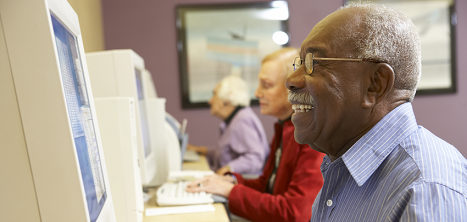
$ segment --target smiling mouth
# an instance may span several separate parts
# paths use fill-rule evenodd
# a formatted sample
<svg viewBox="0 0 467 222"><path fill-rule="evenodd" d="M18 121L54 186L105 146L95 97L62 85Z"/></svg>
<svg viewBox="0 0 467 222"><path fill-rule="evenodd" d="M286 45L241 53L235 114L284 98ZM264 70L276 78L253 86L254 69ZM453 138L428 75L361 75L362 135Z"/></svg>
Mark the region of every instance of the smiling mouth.
<svg viewBox="0 0 467 222"><path fill-rule="evenodd" d="M294 104L293 103L292 108L294 111L294 113L308 112L313 109L313 106L311 105L298 104Z"/></svg>

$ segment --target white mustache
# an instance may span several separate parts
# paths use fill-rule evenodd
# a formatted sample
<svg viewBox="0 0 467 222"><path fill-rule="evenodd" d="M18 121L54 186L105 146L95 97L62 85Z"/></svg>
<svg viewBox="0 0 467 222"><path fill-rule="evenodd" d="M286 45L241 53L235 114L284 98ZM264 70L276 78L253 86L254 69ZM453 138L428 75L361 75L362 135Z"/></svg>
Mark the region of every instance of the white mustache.
<svg viewBox="0 0 467 222"><path fill-rule="evenodd" d="M288 100L289 102L293 101L302 104L308 104L313 105L314 99L313 101L313 97L310 94L302 92L298 93L297 92L289 91L288 94Z"/></svg>

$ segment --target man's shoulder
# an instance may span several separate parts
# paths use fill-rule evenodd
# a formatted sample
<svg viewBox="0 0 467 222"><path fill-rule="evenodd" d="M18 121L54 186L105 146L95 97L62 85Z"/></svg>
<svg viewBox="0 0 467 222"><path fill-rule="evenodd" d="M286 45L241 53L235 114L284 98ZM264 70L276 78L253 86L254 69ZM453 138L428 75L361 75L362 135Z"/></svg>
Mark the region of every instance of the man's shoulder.
<svg viewBox="0 0 467 222"><path fill-rule="evenodd" d="M237 113L232 120L232 124L234 122L254 122L259 121L259 118L253 110L253 109L249 107L245 107L241 109L237 112Z"/></svg>
<svg viewBox="0 0 467 222"><path fill-rule="evenodd" d="M406 153L409 156L410 167L414 172L418 171L420 174L420 183L430 183L443 185L460 192L466 194L467 182L467 161L455 147L438 137L420 125L416 131L400 143L401 151Z"/></svg>
<svg viewBox="0 0 467 222"><path fill-rule="evenodd" d="M265 131L263 126L259 118L250 107L245 107L238 111L238 112L234 117L230 123L227 130L228 131L234 134L243 135L247 132L251 132L254 131L259 133L265 137L266 137Z"/></svg>

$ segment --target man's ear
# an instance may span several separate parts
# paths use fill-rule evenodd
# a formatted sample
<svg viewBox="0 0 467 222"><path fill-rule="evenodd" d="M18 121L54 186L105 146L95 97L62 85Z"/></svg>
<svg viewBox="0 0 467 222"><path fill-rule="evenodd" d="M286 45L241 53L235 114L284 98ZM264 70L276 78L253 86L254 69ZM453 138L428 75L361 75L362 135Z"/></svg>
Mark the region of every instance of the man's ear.
<svg viewBox="0 0 467 222"><path fill-rule="evenodd" d="M366 77L367 86L364 100L362 105L367 108L374 107L378 103L382 101L393 88L395 78L395 74L391 66L385 63L378 63L370 69L368 74Z"/></svg>

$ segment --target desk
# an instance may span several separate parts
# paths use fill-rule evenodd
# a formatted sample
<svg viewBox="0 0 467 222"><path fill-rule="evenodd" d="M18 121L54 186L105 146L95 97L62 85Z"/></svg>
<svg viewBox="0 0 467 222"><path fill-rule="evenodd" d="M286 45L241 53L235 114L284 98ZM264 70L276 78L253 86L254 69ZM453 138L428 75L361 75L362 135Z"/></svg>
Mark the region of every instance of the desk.
<svg viewBox="0 0 467 222"><path fill-rule="evenodd" d="M208 222L212 221L221 222L229 222L228 216L225 209L223 204L219 203L212 204L215 208L214 212L188 213L183 214L163 215L146 217L144 214L143 219L144 222L179 222L177 221L183 222L187 221L194 222ZM205 156L201 156L200 161L196 162L183 162L183 170L210 170L206 160ZM153 197L145 204L145 209L150 208L158 208ZM152 197L156 193L156 189L151 189L149 193Z"/></svg>
<svg viewBox="0 0 467 222"><path fill-rule="evenodd" d="M204 155L200 155L200 160L196 162L183 162L182 167L183 169L181 170L210 170L206 157Z"/></svg>

